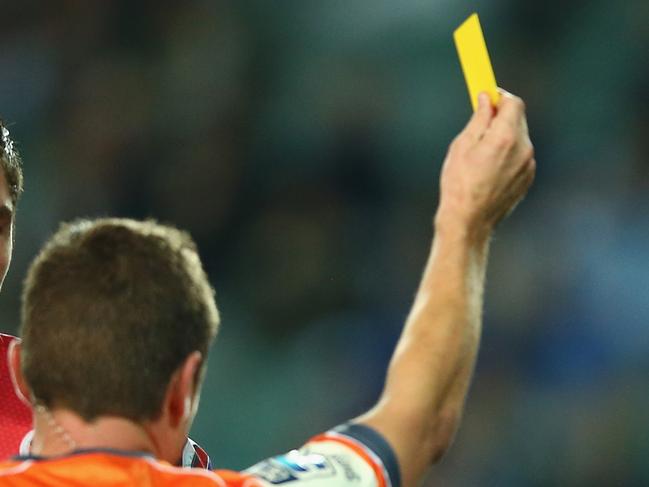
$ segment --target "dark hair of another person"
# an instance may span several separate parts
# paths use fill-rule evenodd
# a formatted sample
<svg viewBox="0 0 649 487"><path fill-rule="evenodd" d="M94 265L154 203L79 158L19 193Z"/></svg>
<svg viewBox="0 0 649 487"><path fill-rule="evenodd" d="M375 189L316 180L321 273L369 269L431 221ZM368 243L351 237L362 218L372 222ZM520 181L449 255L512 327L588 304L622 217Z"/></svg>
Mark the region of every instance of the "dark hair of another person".
<svg viewBox="0 0 649 487"><path fill-rule="evenodd" d="M8 130L0 119L0 164L6 180L12 202L15 208L23 190L23 182L22 161Z"/></svg>
<svg viewBox="0 0 649 487"><path fill-rule="evenodd" d="M213 290L209 284L194 243L187 233L149 221L142 222L124 219L101 219L93 221L82 220L62 225L41 251L30 267L23 289L21 334L23 341L22 369L33 394L33 401L50 409L60 407L72 410L89 422L103 415L114 415L140 422L159 418L164 396L173 373L192 352L199 351L204 357L203 365L196 379L199 387L204 371L208 349L216 334L219 320Z"/></svg>

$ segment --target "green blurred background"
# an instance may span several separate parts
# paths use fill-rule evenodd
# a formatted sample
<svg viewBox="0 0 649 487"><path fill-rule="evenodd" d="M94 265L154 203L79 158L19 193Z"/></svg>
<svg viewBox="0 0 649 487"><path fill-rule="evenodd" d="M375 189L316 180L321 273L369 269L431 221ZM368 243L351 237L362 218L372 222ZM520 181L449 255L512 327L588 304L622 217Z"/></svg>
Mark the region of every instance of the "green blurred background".
<svg viewBox="0 0 649 487"><path fill-rule="evenodd" d="M427 484L448 486L649 485L649 4L648 0L596 1L331 0L326 2L249 0L43 1L0 2L0 111L18 142L25 161L26 192L18 210L15 259L0 300L0 330L14 332L18 321L20 284L30 259L61 220L98 215L154 217L189 230L196 238L217 295L224 325L216 344L193 437L207 447L218 467L243 468L262 458L300 445L307 437L365 411L378 397L388 360L415 291L431 240L439 169L448 144L470 115L470 105L452 41L452 31L471 11L479 11L499 84L527 100L530 130L537 150L538 179L528 198L497 233L492 252L482 348L462 427L450 454L433 471Z"/></svg>

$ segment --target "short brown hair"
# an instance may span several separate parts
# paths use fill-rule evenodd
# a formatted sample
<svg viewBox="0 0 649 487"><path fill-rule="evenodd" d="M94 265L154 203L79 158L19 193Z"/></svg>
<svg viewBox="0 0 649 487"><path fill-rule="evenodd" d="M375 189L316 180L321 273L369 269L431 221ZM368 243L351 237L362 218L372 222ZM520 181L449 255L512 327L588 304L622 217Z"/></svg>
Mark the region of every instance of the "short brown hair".
<svg viewBox="0 0 649 487"><path fill-rule="evenodd" d="M23 190L23 182L22 161L13 141L10 137L9 132L2 120L0 120L0 164L6 180L13 205L16 206L21 194Z"/></svg>
<svg viewBox="0 0 649 487"><path fill-rule="evenodd" d="M205 361L209 346L216 334L219 319L214 297L191 237L187 233L154 222L123 219L100 219L92 221L81 220L61 226L32 263L25 281L22 298L23 372L37 403L49 408L64 407L74 411L89 422L101 415L114 415L140 421L157 418L172 374L193 351L202 352Z"/></svg>

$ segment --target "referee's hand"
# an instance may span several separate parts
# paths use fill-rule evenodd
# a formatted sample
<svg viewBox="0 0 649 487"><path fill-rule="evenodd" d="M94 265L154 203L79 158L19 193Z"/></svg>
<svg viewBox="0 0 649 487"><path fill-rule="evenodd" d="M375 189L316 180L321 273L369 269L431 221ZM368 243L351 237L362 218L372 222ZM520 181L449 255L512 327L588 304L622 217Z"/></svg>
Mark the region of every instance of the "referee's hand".
<svg viewBox="0 0 649 487"><path fill-rule="evenodd" d="M495 225L513 210L526 193L534 178L536 164L533 147L529 137L524 104L521 99L501 89L502 96L497 107L493 108L486 93L480 95L478 108L465 128L451 144L443 167L440 182L440 201L435 222L437 227L446 225L461 226L466 235L478 238L489 238Z"/></svg>

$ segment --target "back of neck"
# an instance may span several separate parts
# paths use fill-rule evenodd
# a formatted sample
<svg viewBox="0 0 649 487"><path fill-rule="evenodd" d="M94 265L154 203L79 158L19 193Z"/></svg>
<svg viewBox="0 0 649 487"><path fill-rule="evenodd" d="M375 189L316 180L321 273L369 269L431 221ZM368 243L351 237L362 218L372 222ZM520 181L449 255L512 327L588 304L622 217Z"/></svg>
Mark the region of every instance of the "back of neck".
<svg viewBox="0 0 649 487"><path fill-rule="evenodd" d="M76 450L102 448L155 453L155 447L154 443L143 426L125 418L110 416L103 416L88 422L72 411L65 409L58 409L50 410L43 406L37 405L34 409L34 435L31 446L31 454L38 456L56 456L68 454Z"/></svg>

